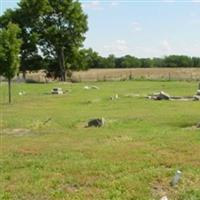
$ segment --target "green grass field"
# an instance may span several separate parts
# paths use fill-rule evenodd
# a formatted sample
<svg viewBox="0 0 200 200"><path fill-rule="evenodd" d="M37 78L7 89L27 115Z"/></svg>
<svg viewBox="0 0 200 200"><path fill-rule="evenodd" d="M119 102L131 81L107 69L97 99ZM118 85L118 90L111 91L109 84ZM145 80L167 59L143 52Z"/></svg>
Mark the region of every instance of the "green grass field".
<svg viewBox="0 0 200 200"><path fill-rule="evenodd" d="M193 127L200 121L200 102L188 101L154 101L141 97L150 93L162 90L172 95L194 95L197 89L197 82L123 81L125 82L108 82L69 84L54 83L50 84L13 84L13 101L12 105L7 105L7 84L2 84L0 89L1 127L0 199L35 200L59 199L80 200L100 199L125 200L159 200L164 194L171 200L200 200L200 130ZM105 117L106 125L101 128L84 128L88 120L95 117ZM177 169L182 171L182 177L177 187L171 187L170 182ZM55 86L61 87L69 92L61 96L52 96L49 91ZM97 85L101 90L84 90L84 85ZM117 100L111 101L109 97L117 93L121 97ZM27 95L19 96L19 91L25 91ZM50 118L50 122L43 123ZM134 96L127 94L140 94Z"/></svg>

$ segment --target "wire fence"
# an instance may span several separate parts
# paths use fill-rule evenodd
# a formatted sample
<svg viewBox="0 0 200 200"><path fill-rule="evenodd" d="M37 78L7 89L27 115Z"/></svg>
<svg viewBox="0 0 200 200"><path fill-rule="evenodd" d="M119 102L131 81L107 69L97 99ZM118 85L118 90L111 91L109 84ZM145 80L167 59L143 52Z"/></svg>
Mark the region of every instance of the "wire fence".
<svg viewBox="0 0 200 200"><path fill-rule="evenodd" d="M200 68L133 68L129 69L92 69L87 71L83 71L73 72L72 74L71 81L74 82L79 82L100 81L114 81L137 80L164 80L168 81L172 80L183 81L200 81ZM17 82L40 83L45 83L53 81L53 79L48 79L43 71L40 71L36 72L26 73L26 80L24 80L22 74L21 74L13 79L13 81ZM0 77L0 82L2 82L6 81L5 77Z"/></svg>
<svg viewBox="0 0 200 200"><path fill-rule="evenodd" d="M200 79L200 68L150 68L135 69L137 68L133 69L94 69L86 71L76 72L74 72L72 77L72 81L76 82L93 81L114 81L133 80L182 80L195 81L199 81Z"/></svg>

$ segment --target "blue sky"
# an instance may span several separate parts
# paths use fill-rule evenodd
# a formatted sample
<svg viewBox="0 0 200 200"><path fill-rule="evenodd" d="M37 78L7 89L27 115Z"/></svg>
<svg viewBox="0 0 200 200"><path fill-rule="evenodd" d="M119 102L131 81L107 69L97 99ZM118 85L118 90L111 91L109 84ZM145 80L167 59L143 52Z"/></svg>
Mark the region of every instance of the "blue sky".
<svg viewBox="0 0 200 200"><path fill-rule="evenodd" d="M121 56L129 54L139 57L159 57L171 54L183 54L193 56L200 56L200 0L153 0L149 1L145 0L136 1L132 0L82 0L83 8L88 15L89 30L86 34L87 38L83 45L87 48L91 47L105 57L110 54L114 54L117 56ZM15 8L18 0L0 0L1 4L1 14L6 8Z"/></svg>

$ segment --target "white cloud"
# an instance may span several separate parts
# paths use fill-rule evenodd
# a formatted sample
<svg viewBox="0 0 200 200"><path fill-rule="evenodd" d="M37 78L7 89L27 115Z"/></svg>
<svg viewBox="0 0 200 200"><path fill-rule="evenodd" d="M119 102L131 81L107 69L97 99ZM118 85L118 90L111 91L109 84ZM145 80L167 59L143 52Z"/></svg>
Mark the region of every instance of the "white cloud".
<svg viewBox="0 0 200 200"><path fill-rule="evenodd" d="M108 56L109 54L113 54L120 57L129 54L138 57L143 58L152 57L150 58L157 57L161 57L174 54L178 55L199 56L200 48L200 43L198 40L193 44L191 44L187 42L178 43L178 44L173 43L173 46L168 40L164 40L153 44L139 44L129 43L124 40L117 40L112 43L108 45L103 45L105 46L99 48L98 52L102 55L104 56Z"/></svg>
<svg viewBox="0 0 200 200"><path fill-rule="evenodd" d="M172 50L172 48L168 40L163 40L160 45L161 50L165 53L170 53Z"/></svg>
<svg viewBox="0 0 200 200"><path fill-rule="evenodd" d="M189 14L190 18L189 19L189 23L193 25L198 25L199 27L200 23L200 17L199 13L192 11L194 12L192 12Z"/></svg>
<svg viewBox="0 0 200 200"><path fill-rule="evenodd" d="M131 26L131 30L134 32L137 32L142 31L142 28L140 23L136 21L132 22Z"/></svg>
<svg viewBox="0 0 200 200"><path fill-rule="evenodd" d="M98 10L102 10L103 8L100 2L101 1L95 0L92 1L88 2L90 1L82 3L83 8L85 9Z"/></svg>
<svg viewBox="0 0 200 200"><path fill-rule="evenodd" d="M119 5L120 5L120 1L118 0L107 1L106 3L106 1L102 1L102 2L98 0L93 0L89 1L82 1L82 5L84 9L97 10L102 10L105 8L102 6L108 6L115 7Z"/></svg>
<svg viewBox="0 0 200 200"><path fill-rule="evenodd" d="M200 0L193 0L190 2L196 3L200 3Z"/></svg>
<svg viewBox="0 0 200 200"><path fill-rule="evenodd" d="M191 44L189 45L186 43L183 45L181 49L183 53L182 54L193 56L195 56L199 57L200 48L200 44L199 41L195 41L197 42L195 44Z"/></svg>
<svg viewBox="0 0 200 200"><path fill-rule="evenodd" d="M112 0L110 3L111 6L117 6L121 3L117 0Z"/></svg>
<svg viewBox="0 0 200 200"><path fill-rule="evenodd" d="M167 3L175 3L177 1L173 0L162 0L162 2Z"/></svg>
<svg viewBox="0 0 200 200"><path fill-rule="evenodd" d="M117 49L117 50L122 51L126 51L128 48L127 44L125 40L117 40L115 43L115 45Z"/></svg>
<svg viewBox="0 0 200 200"><path fill-rule="evenodd" d="M107 54L113 54L117 55L126 54L128 52L129 48L126 41L125 40L121 40L119 39L115 41L112 44L104 45L103 49L109 53Z"/></svg>
<svg viewBox="0 0 200 200"><path fill-rule="evenodd" d="M192 18L197 16L197 13L195 12L190 12L189 16L192 17Z"/></svg>
<svg viewBox="0 0 200 200"><path fill-rule="evenodd" d="M192 26L193 25L197 25L200 26L200 19L194 19L192 20L191 21Z"/></svg>

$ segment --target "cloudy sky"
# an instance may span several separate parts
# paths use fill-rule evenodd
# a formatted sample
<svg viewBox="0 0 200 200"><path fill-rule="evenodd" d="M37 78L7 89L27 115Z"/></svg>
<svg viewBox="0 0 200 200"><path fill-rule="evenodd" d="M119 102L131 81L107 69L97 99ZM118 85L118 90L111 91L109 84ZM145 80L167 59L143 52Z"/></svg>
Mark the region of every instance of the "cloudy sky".
<svg viewBox="0 0 200 200"><path fill-rule="evenodd" d="M122 56L128 54L140 57L155 57L173 54L183 54L193 56L200 56L200 0L121 0L82 0L82 6L88 16L89 30L86 34L87 38L84 44L86 48L92 47L96 51L100 53L101 55L106 56L110 54L114 54L117 56ZM0 0L1 4L0 10L1 14L8 8L12 8L16 7L18 0Z"/></svg>

